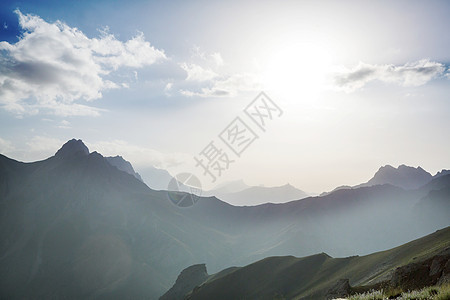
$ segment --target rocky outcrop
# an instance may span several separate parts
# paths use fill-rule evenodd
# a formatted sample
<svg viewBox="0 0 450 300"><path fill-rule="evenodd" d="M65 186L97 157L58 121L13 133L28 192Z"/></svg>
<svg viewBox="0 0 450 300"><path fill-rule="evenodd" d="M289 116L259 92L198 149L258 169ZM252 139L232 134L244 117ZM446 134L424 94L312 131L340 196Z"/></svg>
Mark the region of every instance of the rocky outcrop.
<svg viewBox="0 0 450 300"><path fill-rule="evenodd" d="M355 293L362 293L374 290L386 289L415 290L430 286L445 284L450 282L450 248L446 248L444 251L437 255L430 258L402 266L395 269L389 279L372 285L364 286L351 286L348 279L342 279L336 282L334 286L327 291L326 295L326 299L333 299L344 298Z"/></svg>
<svg viewBox="0 0 450 300"><path fill-rule="evenodd" d="M434 285L447 281L449 279L450 271L450 248L448 248L440 255L438 255L418 263L412 263L398 268L394 271L390 281L389 282L389 286L397 288L401 288L404 290L412 290Z"/></svg>
<svg viewBox="0 0 450 300"><path fill-rule="evenodd" d="M349 281L349 279L339 279L334 286L330 288L326 294L326 298L329 299L334 299L349 296L351 293L351 287Z"/></svg>
<svg viewBox="0 0 450 300"><path fill-rule="evenodd" d="M184 296L191 291L197 286L203 283L209 276L207 272L205 264L196 264L198 265L193 265L185 269L181 272L172 288L160 297L160 300L171 300L184 299Z"/></svg>

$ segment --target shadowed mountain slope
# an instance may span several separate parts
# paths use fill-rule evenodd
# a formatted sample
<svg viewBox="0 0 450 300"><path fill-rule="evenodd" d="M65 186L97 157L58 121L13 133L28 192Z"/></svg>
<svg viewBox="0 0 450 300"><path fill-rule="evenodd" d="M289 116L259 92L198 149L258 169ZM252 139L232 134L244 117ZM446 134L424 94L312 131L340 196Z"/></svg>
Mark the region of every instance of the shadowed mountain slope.
<svg viewBox="0 0 450 300"><path fill-rule="evenodd" d="M133 176L119 170L108 163L106 159L96 152L89 154L85 151L71 151L72 143L63 146L53 158L33 163L22 163L0 156L0 205L1 209L0 228L0 298L79 298L92 297L155 298L165 290L181 267L205 258L207 252L212 252L219 257L227 250L221 247L227 239L222 234L181 215L168 199L166 193L153 191Z"/></svg>
<svg viewBox="0 0 450 300"><path fill-rule="evenodd" d="M199 280L197 286L190 291L184 290L186 296L171 299L275 299L325 299L328 291L342 278L348 278L351 285L372 285L378 282L384 282L388 279L398 280L392 277L397 275L394 271L399 267L423 261L444 253L450 254L450 226L432 234L393 249L364 256L356 256L344 258L333 258L324 253L298 258L290 256L278 257L270 257L244 267L228 269L210 276L205 280ZM181 278L172 289L178 288L180 294L182 285ZM437 274L437 278L445 274ZM445 260L440 265L445 265ZM403 276L409 275L403 272ZM425 276L422 280L426 280Z"/></svg>
<svg viewBox="0 0 450 300"><path fill-rule="evenodd" d="M141 181L143 181L139 173L136 172L130 162L125 160L123 157L119 156L116 156L112 157L105 157L105 158L111 165L116 167L120 170L132 175L136 178Z"/></svg>

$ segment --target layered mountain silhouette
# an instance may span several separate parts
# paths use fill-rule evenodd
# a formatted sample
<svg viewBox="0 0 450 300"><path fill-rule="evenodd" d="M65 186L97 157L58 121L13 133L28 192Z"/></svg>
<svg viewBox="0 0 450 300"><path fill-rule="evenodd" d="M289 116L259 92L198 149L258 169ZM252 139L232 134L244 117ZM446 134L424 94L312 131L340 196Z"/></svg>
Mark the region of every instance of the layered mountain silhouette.
<svg viewBox="0 0 450 300"><path fill-rule="evenodd" d="M407 189L413 189L418 188L426 184L432 180L433 176L429 173L420 167L415 168L404 165L400 165L397 169L389 165L387 165L382 167L375 173L374 177L370 179L367 183L362 184L356 187L366 186L370 186L384 184L389 184Z"/></svg>
<svg viewBox="0 0 450 300"><path fill-rule="evenodd" d="M212 190L208 193L220 195L234 193L239 192L248 188L250 188L250 186L245 183L241 178L240 180L236 180L223 183L217 186Z"/></svg>
<svg viewBox="0 0 450 300"><path fill-rule="evenodd" d="M289 184L274 187L254 186L248 186L242 179L223 183L213 189L208 191L204 191L203 194L207 196L214 196L232 205L239 206L254 206L267 203L283 203L308 197L309 195L303 191L296 188Z"/></svg>
<svg viewBox="0 0 450 300"><path fill-rule="evenodd" d="M422 168L420 166L416 168L404 165L401 165L397 168L390 165L386 165L381 167L369 181L352 187L347 185L337 187L332 192L339 190L356 188L387 184L403 188L404 189L416 189L430 182L434 178L442 176L449 175L450 171L444 169L433 176ZM320 195L325 195L329 193L325 192Z"/></svg>
<svg viewBox="0 0 450 300"><path fill-rule="evenodd" d="M14 299L35 298L64 298L69 299L94 298L157 299L171 287L182 270L192 265L205 264L213 274L231 266L243 266L271 256L293 255L299 257L324 252L334 257L367 254L397 246L449 225L450 175L443 175L416 189L408 190L390 185L380 185L337 191L322 197L312 197L281 204L267 204L245 207L232 206L214 197L201 197L195 205L184 209L173 205L165 191L154 191L134 176L112 165L107 158L96 152L90 153L81 140L71 140L47 160L24 164L0 154L0 298Z"/></svg>
<svg viewBox="0 0 450 300"><path fill-rule="evenodd" d="M436 173L433 177L434 178L436 178L447 175L450 175L450 170L449 170L444 169Z"/></svg>
<svg viewBox="0 0 450 300"><path fill-rule="evenodd" d="M289 184L277 187L265 187L259 186L249 187L233 192L228 192L228 190L233 190L226 186L219 190L210 191L209 194L213 195L226 202L232 205L239 206L253 206L268 203L283 203L308 197L309 195Z"/></svg>
<svg viewBox="0 0 450 300"><path fill-rule="evenodd" d="M106 160L113 166L114 166L120 170L125 172L133 176L138 179L138 180L143 181L143 180L139 173L136 172L130 162L125 160L123 157L119 156L116 156L112 157L105 157Z"/></svg>
<svg viewBox="0 0 450 300"><path fill-rule="evenodd" d="M151 188L155 190L167 190L169 183L173 178L173 177L167 170L158 168L152 166L148 166L140 169L140 173L142 177L144 182Z"/></svg>

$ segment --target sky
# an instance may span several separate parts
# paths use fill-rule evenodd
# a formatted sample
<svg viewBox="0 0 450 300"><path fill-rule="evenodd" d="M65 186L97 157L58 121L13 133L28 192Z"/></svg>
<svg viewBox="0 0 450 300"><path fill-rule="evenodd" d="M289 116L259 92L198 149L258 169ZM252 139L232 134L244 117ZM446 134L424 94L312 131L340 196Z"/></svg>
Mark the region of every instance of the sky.
<svg viewBox="0 0 450 300"><path fill-rule="evenodd" d="M121 155L132 163L137 171L153 166L166 169L173 175L183 172L194 173L206 189L231 180L242 179L249 185L279 186L288 183L308 192L324 192L341 185L355 185L369 180L380 166L404 164L425 169L434 174L442 169L450 169L450 117L450 34L450 3L446 1L148 1L141 0L113 1L27 1L4 0L0 5L0 153L25 162L44 159L54 154L70 138L82 139L91 150L107 155Z"/></svg>

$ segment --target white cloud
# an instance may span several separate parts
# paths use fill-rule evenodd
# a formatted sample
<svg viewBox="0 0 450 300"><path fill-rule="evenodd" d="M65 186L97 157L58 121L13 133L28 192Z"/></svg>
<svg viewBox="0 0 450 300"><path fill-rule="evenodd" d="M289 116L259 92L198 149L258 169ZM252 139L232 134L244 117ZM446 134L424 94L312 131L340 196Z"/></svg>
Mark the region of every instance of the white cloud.
<svg viewBox="0 0 450 300"><path fill-rule="evenodd" d="M425 84L434 78L443 75L445 71L445 65L441 63L431 61L428 59L424 59L419 61L404 64L399 66L391 65L376 65L360 63L352 69L342 68L333 74L332 78L334 87L347 92L351 92L361 88L370 82L376 80L389 83L395 83L404 86L419 86Z"/></svg>
<svg viewBox="0 0 450 300"><path fill-rule="evenodd" d="M14 150L15 149L13 145L10 141L0 138L0 153L4 154Z"/></svg>
<svg viewBox="0 0 450 300"><path fill-rule="evenodd" d="M191 57L194 61L202 63L207 63L205 64L211 65L211 64L217 67L223 66L224 65L224 61L220 52L218 52L208 53L204 51L198 46L194 46L191 50Z"/></svg>
<svg viewBox="0 0 450 300"><path fill-rule="evenodd" d="M224 65L224 60L219 52L208 53L201 50L199 46L194 46L191 50L191 62L183 62L178 65L187 73L184 86L179 89L180 94L188 97L192 97L196 96L201 97L214 97L235 96L239 91L248 90L253 90L255 84L254 75L245 74L229 75L221 74L220 67Z"/></svg>
<svg viewBox="0 0 450 300"><path fill-rule="evenodd" d="M49 155L53 155L64 143L63 141L58 139L44 136L34 136L31 140L26 143L26 145L30 148L26 150L29 152L48 153Z"/></svg>
<svg viewBox="0 0 450 300"><path fill-rule="evenodd" d="M18 141L13 142L0 138L0 153L4 154L13 159L21 161L35 161L45 159L49 157L54 155L58 149L62 146L64 142L56 138L40 135L36 135L31 138L29 138L26 142L22 143ZM33 128L29 131L34 132Z"/></svg>
<svg viewBox="0 0 450 300"><path fill-rule="evenodd" d="M102 31L100 38L88 38L84 33L61 22L48 23L39 17L29 14L25 15L16 9L20 27L25 31L17 43L11 44L5 41L0 42L0 104L7 110L20 115L37 113L43 111L65 116L70 115L98 115L100 110L90 106L73 103L79 99L90 101L102 97L102 91L118 88L123 85L104 78L121 67L139 68L166 59L164 52L153 47L145 39L142 33L125 42L120 41L106 31Z"/></svg>
<svg viewBox="0 0 450 300"><path fill-rule="evenodd" d="M100 39L95 38L91 40L91 48L94 53L96 53L96 60L105 66L115 70L123 66L137 68L152 64L161 59L165 59L166 57L163 51L156 49L146 41L143 33L141 32L133 38L124 43L118 40L111 34L104 30Z"/></svg>
<svg viewBox="0 0 450 300"><path fill-rule="evenodd" d="M172 95L173 86L173 82L168 82L165 86L164 90L164 94L168 97L171 97Z"/></svg>
<svg viewBox="0 0 450 300"><path fill-rule="evenodd" d="M165 87L165 91L170 91L171 90L173 86L173 82L168 82Z"/></svg>
<svg viewBox="0 0 450 300"><path fill-rule="evenodd" d="M223 59L220 53L218 52L211 54L211 57L214 61L217 66L222 66L224 63Z"/></svg>
<svg viewBox="0 0 450 300"><path fill-rule="evenodd" d="M260 91L262 88L261 82L258 76L254 74L247 73L245 74L236 74L222 78L214 80L210 86L201 88L200 91L186 90L184 89L180 90L180 93L185 96L190 97L196 96L201 97L233 97L237 95L241 92L256 91Z"/></svg>
<svg viewBox="0 0 450 300"><path fill-rule="evenodd" d="M66 120L62 120L58 126L58 128L64 129L68 129L72 128L71 125L71 123L70 122Z"/></svg>
<svg viewBox="0 0 450 300"><path fill-rule="evenodd" d="M215 72L209 69L204 69L204 68L200 66L195 64L181 63L180 66L187 74L186 80L190 81L194 81L201 82L212 80L214 78L218 76Z"/></svg>

